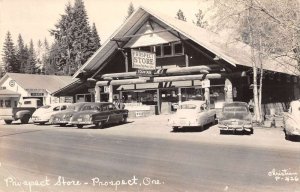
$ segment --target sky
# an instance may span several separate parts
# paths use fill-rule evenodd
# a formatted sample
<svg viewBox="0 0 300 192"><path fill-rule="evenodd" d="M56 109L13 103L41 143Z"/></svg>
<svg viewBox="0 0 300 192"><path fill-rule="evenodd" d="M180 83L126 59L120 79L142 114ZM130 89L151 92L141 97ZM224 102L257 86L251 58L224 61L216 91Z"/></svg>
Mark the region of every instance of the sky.
<svg viewBox="0 0 300 192"><path fill-rule="evenodd" d="M35 46L39 39L43 41L46 37L49 42L53 42L53 38L49 32L50 29L54 29L54 25L58 22L61 14L64 14L65 5L69 2L74 5L74 0L0 0L0 50L2 56L3 44L7 31L11 32L14 43L16 44L19 33L21 34L26 44L29 44L30 39L33 39ZM165 13L166 14L175 17L177 11L181 9L186 17L188 22L195 20L195 13L197 13L199 8L206 12L208 0L83 0L86 8L90 23L95 23L99 35L102 43L109 38L120 25L124 22L130 2L132 2L136 10L140 6L141 6Z"/></svg>

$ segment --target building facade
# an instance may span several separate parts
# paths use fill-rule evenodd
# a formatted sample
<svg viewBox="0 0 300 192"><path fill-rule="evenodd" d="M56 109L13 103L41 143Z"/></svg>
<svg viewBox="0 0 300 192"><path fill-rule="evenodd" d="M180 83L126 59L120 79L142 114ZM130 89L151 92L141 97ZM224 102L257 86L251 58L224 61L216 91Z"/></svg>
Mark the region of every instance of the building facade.
<svg viewBox="0 0 300 192"><path fill-rule="evenodd" d="M252 63L250 47L242 42L228 44L225 38L217 34L188 23L145 8L139 8L131 16L73 76L80 79L72 84L57 91L53 95L60 95L89 94L94 97L96 102L120 100L125 103L126 107L140 115L138 108L145 113L153 114L168 113L175 108L177 103L188 100L205 100L213 107L217 108L221 107L223 102L238 101L249 102L253 96L253 86ZM263 95L263 112L268 113L270 107L276 107L278 111L286 109L288 101L300 98L300 86L299 72L296 64L284 59L278 60L270 58L264 58ZM140 67L135 67L135 62L140 62Z"/></svg>

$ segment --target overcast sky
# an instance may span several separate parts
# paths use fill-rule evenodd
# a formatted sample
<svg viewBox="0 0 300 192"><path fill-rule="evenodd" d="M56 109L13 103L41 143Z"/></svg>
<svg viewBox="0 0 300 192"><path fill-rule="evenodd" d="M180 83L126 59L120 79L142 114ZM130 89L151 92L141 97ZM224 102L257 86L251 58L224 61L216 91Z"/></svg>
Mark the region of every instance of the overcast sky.
<svg viewBox="0 0 300 192"><path fill-rule="evenodd" d="M26 44L29 44L30 39L33 39L35 46L39 39L47 38L49 42L53 42L53 37L50 37L49 30L54 28L55 23L60 19L60 14L64 14L65 5L70 1L72 5L75 0L0 0L0 46L1 54L2 56L3 44L7 31L11 32L15 44L16 44L18 35L20 32ZM140 6L163 12L164 13L174 17L179 8L183 11L189 22L195 19L195 14L199 8L205 11L208 0L84 0L85 5L90 23L95 23L102 43L124 22L130 2L132 2L136 10Z"/></svg>

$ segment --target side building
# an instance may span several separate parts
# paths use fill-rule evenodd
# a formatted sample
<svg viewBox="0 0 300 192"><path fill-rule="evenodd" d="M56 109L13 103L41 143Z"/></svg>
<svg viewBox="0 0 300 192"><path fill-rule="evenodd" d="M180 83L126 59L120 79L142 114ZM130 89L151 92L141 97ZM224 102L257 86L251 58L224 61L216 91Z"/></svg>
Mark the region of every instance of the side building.
<svg viewBox="0 0 300 192"><path fill-rule="evenodd" d="M176 104L186 100L205 100L216 108L220 107L223 102L236 101L249 102L253 97L253 76L251 50L249 46L241 42L228 43L227 38L189 23L170 17L158 12L141 7L134 12L124 23L74 75L78 80L53 93L57 96L78 95L92 95L96 102L120 100L125 103L126 108L133 112L137 117L152 114L169 113L175 108ZM289 101L300 98L300 85L299 72L297 63L286 58L275 59L271 57L263 58L264 75L263 80L263 111L268 114L271 108L275 108L279 112L285 109Z"/></svg>
<svg viewBox="0 0 300 192"><path fill-rule="evenodd" d="M15 73L6 73L0 80L0 89L7 90L6 92L18 94L20 98L19 102L23 104L23 99L30 98L39 98L43 105L47 105L52 103L65 102L74 102L73 97L63 97L61 98L50 95L57 90L62 88L75 81L77 81L70 76L45 75L29 74Z"/></svg>

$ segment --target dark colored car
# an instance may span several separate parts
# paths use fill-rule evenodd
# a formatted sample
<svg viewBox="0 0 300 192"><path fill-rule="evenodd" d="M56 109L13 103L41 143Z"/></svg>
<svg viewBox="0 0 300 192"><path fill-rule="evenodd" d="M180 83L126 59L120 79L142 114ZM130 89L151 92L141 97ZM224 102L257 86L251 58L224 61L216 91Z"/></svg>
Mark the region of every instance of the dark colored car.
<svg viewBox="0 0 300 192"><path fill-rule="evenodd" d="M65 111L57 113L51 116L49 121L50 123L56 125L65 126L70 123L69 122L74 113L75 113L82 110L85 105L89 104L89 102L83 102L79 103L75 103L71 105L69 105Z"/></svg>
<svg viewBox="0 0 300 192"><path fill-rule="evenodd" d="M118 123L125 123L127 120L128 114L128 110L122 109L117 109L115 105L113 103L107 102L104 102L100 103L90 103L84 106L82 110L78 112L75 113L72 117L69 123L73 125L75 125L79 128L81 128L86 125L95 125L96 127L103 128L103 126L107 124Z"/></svg>
<svg viewBox="0 0 300 192"><path fill-rule="evenodd" d="M237 130L242 130L240 131L249 130L253 135L253 131L252 116L247 103L243 102L231 102L229 103L224 103L221 114L219 118L219 120L218 125L220 129L220 133L221 133L225 130L233 130L234 132Z"/></svg>

